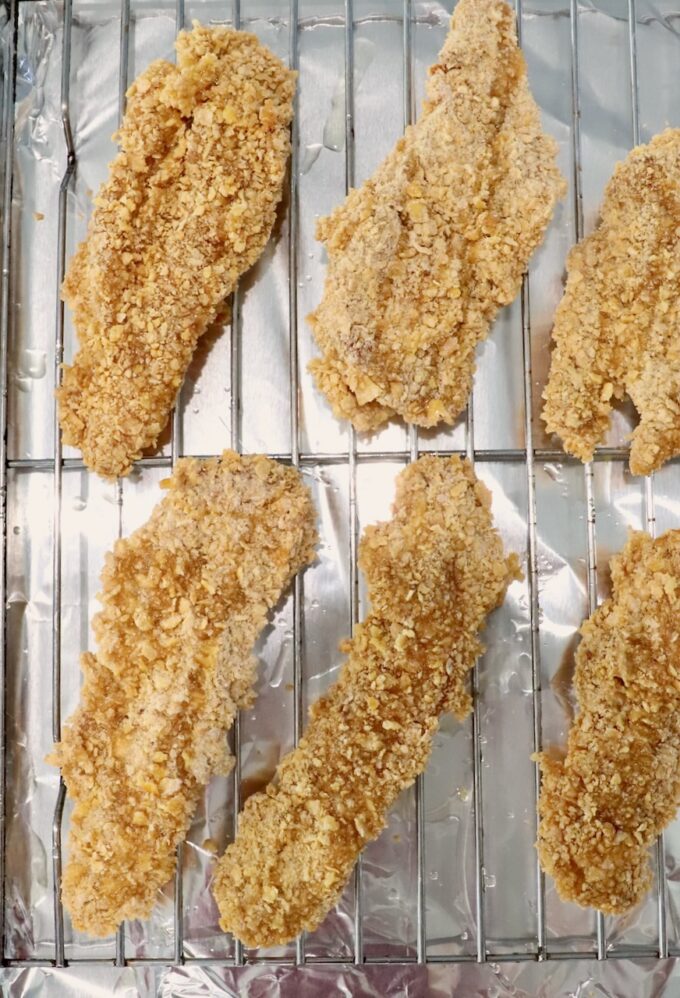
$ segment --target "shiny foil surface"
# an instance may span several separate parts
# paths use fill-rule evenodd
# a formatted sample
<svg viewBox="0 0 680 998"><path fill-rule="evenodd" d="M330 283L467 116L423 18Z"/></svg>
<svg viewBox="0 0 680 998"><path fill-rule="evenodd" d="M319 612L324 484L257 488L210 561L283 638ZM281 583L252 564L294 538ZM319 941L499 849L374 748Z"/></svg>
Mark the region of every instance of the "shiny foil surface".
<svg viewBox="0 0 680 998"><path fill-rule="evenodd" d="M15 26L6 11L2 23L4 159L13 171L11 206L5 203L7 352L4 959L0 980L6 995L318 996L333 995L627 996L680 995L674 955L680 952L680 824L671 825L653 862L663 875L643 905L624 918L607 918L598 934L595 914L559 901L551 881L538 878L533 750L564 739L573 713L570 682L578 629L593 599L609 594L609 557L623 546L629 528L680 528L680 461L671 462L647 485L627 472L626 442L635 414L621 407L590 473L545 436L538 412L548 367L551 320L562 289L566 255L578 232L594 228L605 182L631 146L680 121L680 3L671 0L516 0L530 82L569 185L516 302L502 312L480 350L469 416L450 429L418 433L419 451L474 452L477 473L493 492L493 513L507 548L519 553L526 573L488 623L476 675L477 711L464 724L444 717L419 794L414 787L400 798L380 839L369 846L337 909L300 946L240 953L219 925L209 886L214 857L234 835L234 779L217 778L206 788L182 852L180 876L161 893L150 920L125 923L119 939L93 940L77 933L55 903L55 866L66 856L69 802L60 820L59 773L45 762L59 720L68 717L79 699L79 654L93 643L89 627L105 551L147 519L175 455L216 455L229 446L298 461L318 510L321 539L317 559L300 584L299 632L292 590L275 610L257 648L261 662L257 701L240 719L240 798L262 787L294 740L296 704L303 712L330 685L343 661L336 647L365 608L364 582L351 567L352 536L389 513L395 476L414 452L407 428L396 422L372 437L354 436L334 419L305 368L315 350L305 317L320 299L326 261L314 234L315 223L372 173L421 104L426 73L444 41L453 0L240 0L189 0L177 6L146 0L20 0ZM85 471L77 453L66 447L57 473L54 392L59 330L60 232L67 260L86 231L93 194L106 175L126 85L156 57L171 57L178 24L235 22L300 68L292 172L272 240L258 265L239 283L232 324L206 335L181 391L174 433L119 486ZM74 356L74 333L67 309L64 318L64 361ZM62 113L71 123L75 160L70 172ZM70 46L70 72L61 73Z"/></svg>

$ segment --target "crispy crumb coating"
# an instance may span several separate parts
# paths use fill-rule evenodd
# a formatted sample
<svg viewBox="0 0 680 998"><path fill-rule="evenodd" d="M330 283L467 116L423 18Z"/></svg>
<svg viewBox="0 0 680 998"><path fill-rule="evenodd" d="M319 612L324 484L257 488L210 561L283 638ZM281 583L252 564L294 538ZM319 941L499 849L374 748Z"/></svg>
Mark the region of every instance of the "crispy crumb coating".
<svg viewBox="0 0 680 998"><path fill-rule="evenodd" d="M231 293L239 276L256 262L269 239L281 193L290 147L289 131L295 75L252 35L227 29L196 27L177 36L177 66L161 60L153 63L130 87L124 122L118 136L121 148L98 195L87 238L73 257L63 285L63 295L73 311L80 348L71 367L66 367L58 397L64 441L80 448L88 466L107 478L126 474L145 448L154 446L165 425L198 340L215 319L225 297Z"/></svg>
<svg viewBox="0 0 680 998"><path fill-rule="evenodd" d="M323 299L309 320L322 355L309 365L318 386L327 397L337 417L349 419L359 431L374 430L395 414L424 427L453 422L467 402L474 370L476 345L485 337L498 310L515 298L530 256L539 243L565 186L555 163L556 143L541 132L539 112L529 90L524 59L517 45L514 12L504 0L460 0L438 63L431 67L423 113L365 185L351 192L345 202L317 225L317 238L326 244L329 261Z"/></svg>
<svg viewBox="0 0 680 998"><path fill-rule="evenodd" d="M237 709L251 703L256 663L251 650L270 610L295 572L311 561L316 540L315 517L311 499L297 472L262 456L242 457L227 450L219 460L182 459L165 486L170 490L143 527L116 544L102 574L101 610L92 622L99 650L82 655L84 680L79 707L67 724L50 761L61 766L68 790L75 803L69 839L69 855L62 886L63 898L75 927L96 936L111 934L123 919L146 917L174 868L174 849L185 835L202 787L213 773L226 773L232 766L225 739Z"/></svg>
<svg viewBox="0 0 680 998"><path fill-rule="evenodd" d="M559 434L567 451L584 461L592 459L595 446L602 441L609 426L612 405L628 394L641 418L631 437L630 470L635 475L647 475L680 451L680 300L676 292L680 276L680 129L668 130L655 137L648 145L636 147L616 169L605 190L600 226L569 253L567 286L556 314L553 336L554 348L549 379L544 394L543 418L549 432Z"/></svg>
<svg viewBox="0 0 680 998"><path fill-rule="evenodd" d="M542 868L554 878L560 897L613 914L626 912L642 899L653 881L647 850L661 830L674 818L680 795L680 530L673 530L656 540L641 532L632 532L623 551L611 561L613 594L582 626L574 679L579 709L569 734L566 757L546 752L539 756L542 774L538 847Z"/></svg>
<svg viewBox="0 0 680 998"><path fill-rule="evenodd" d="M218 865L213 887L224 928L252 947L285 943L304 929L314 929L338 899L362 848L385 827L387 812L401 791L425 768L440 715L450 710L462 719L472 707L466 677L482 648L477 635L488 613L502 601L508 582L519 574L516 556L504 557L502 543L492 524L489 491L475 479L471 466L457 458L422 457L399 475L392 520L366 529L360 547L360 564L367 581L372 610L341 649L349 655L336 684L311 709L309 724L298 747L283 759L267 791L250 796L240 817L237 836Z"/></svg>

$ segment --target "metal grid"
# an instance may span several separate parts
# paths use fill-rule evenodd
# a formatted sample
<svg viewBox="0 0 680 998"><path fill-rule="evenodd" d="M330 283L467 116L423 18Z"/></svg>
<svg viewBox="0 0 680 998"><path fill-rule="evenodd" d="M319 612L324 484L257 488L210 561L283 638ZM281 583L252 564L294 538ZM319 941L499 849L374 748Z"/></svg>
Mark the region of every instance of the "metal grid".
<svg viewBox="0 0 680 998"><path fill-rule="evenodd" d="M472 722L476 928L476 953L456 956L428 955L425 892L424 787L420 776L415 789L417 877L415 957L390 960L365 957L362 934L362 862L355 871L354 963L562 960L584 958L666 957L680 953L669 951L663 837L658 842L658 946L609 949L603 915L595 914L596 950L592 952L550 949L547 936L544 877L536 860L537 910L533 951L489 952L484 913L484 838L479 700L476 696ZM289 270L290 452L269 455L294 466L349 465L349 593L351 622L355 625L359 617L358 569L357 467L361 463L387 460L405 463L417 459L421 447L417 428L410 427L407 450L358 452L355 430L347 430L347 451L335 453L305 452L300 447L297 315L298 121L294 116L289 192L288 258ZM7 356L11 301L11 211L5 209L2 223L2 267L0 326L0 496L5 529L8 470L51 471L53 476L52 728L55 741L60 735L62 567L61 560L63 470L84 468L80 459L64 459L56 412L52 458L40 459L9 459L7 447ZM473 406L470 401L465 420L465 449L438 453L460 453L474 462L516 462L525 465L527 488L527 570L530 598L533 748L539 752L542 744L535 462L554 460L575 463L559 450L533 447L530 300L529 277L524 278L521 294L522 338L524 366L525 449L475 449ZM71 124L70 89L73 0L63 0L61 115L67 160L59 190L57 285L62 284L66 261L67 196L76 171L77 157ZM584 231L581 158L578 0L569 0L571 31L571 71L575 222L574 239L581 239ZM5 68L3 133L5 141L3 199L5 208L12 204L14 113L18 0L8 0L8 14L14 39ZM230 959L186 958L183 937L182 846L178 851L174 901L174 962L236 966L252 960L237 941ZM231 445L241 451L240 417L241 320L239 289L233 296L231 351ZM295 579L293 619L294 741L298 742L304 721L301 654L303 620L301 578ZM593 463L584 467L587 510L587 582L590 612L597 606L597 550ZM414 118L412 0L401 0L399 16L403 31L404 126ZM636 36L636 0L627 0L632 145L639 142L638 82ZM129 62L130 0L120 0L120 42L119 119L124 112ZM53 960L5 960L5 966L65 965L64 914L57 889L54 893L55 942ZM354 86L345 86L345 191L354 184ZM60 883L62 864L62 826L66 789L60 779L52 832L52 860L55 885ZM344 0L344 79L354 80L354 0ZM179 406L173 414L170 455L141 459L142 467L172 467L182 451ZM282 0L289 28L289 65L298 69L299 0ZM233 773L234 833L241 800L241 756L239 717L232 728L236 763ZM55 384L59 383L64 343L64 307L58 296L55 302ZM115 965L168 964L163 958L127 959L122 926L116 937ZM645 481L645 521L650 534L655 532L653 477ZM0 763L5 776L5 673L0 686ZM308 957L303 936L295 942L294 964L347 962ZM601 446L594 457L597 462L626 460L626 448ZM241 27L241 0L233 0L229 5L232 26ZM0 596L6 604L6 542L0 569ZM176 0L175 21L178 32L185 24L184 0ZM0 880L5 876L4 822L0 823ZM123 487L117 483L119 537L122 530ZM521 42L522 0L514 0ZM479 679L476 665L472 677L473 692L478 693ZM3 614L0 648L4 653L6 620ZM259 955L254 962L287 962ZM95 959L70 962L104 964L112 961ZM540 775L535 767L535 792L538 796Z"/></svg>

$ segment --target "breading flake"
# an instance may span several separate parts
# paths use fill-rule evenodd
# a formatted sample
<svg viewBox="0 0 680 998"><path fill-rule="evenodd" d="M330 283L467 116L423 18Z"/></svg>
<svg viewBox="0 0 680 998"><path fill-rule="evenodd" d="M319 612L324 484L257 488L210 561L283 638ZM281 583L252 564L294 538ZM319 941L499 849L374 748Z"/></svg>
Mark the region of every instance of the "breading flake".
<svg viewBox="0 0 680 998"><path fill-rule="evenodd" d="M367 528L360 546L360 561L369 589L371 611L341 648L349 656L335 685L312 708L308 727L297 748L284 758L266 791L250 796L240 817L236 839L217 866L213 889L221 913L221 925L251 947L285 943L304 929L314 929L338 899L361 849L384 829L387 813L400 792L424 770L440 715L449 710L462 719L472 707L466 677L482 648L477 635L488 613L502 601L508 582L519 575L516 555L504 557L502 543L492 524L489 493L467 462L426 455L399 475L392 521Z"/></svg>
<svg viewBox="0 0 680 998"><path fill-rule="evenodd" d="M296 472L262 456L241 457L226 451L220 460L182 459L166 485L169 491L143 527L114 546L103 571L102 609L92 622L99 650L82 655L84 678L80 705L66 726L50 761L61 766L69 793L75 801L62 892L75 927L96 936L112 933L123 919L148 917L158 891L173 874L175 848L185 835L202 787L214 772L228 772L232 764L225 742L236 711L251 702L256 663L251 650L266 617L294 573L312 560L316 535L311 498Z"/></svg>

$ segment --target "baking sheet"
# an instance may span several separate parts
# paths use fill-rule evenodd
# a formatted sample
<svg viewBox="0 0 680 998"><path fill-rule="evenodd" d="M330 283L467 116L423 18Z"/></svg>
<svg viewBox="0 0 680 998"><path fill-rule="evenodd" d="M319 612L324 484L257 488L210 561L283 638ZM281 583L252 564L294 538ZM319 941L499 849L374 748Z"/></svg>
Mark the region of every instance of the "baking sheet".
<svg viewBox="0 0 680 998"><path fill-rule="evenodd" d="M22 0L19 13L8 380L6 889L4 957L12 961L55 959L52 863L52 824L59 775L43 761L51 745L52 568L54 331L57 294L58 190L66 164L60 109L63 8L53 0ZM304 575L302 665L304 703L312 702L333 680L341 661L336 645L350 628L350 480L347 428L335 421L304 368L315 350L304 317L319 301L325 257L313 236L315 221L345 197L345 4L336 0L299 0L299 59L297 272L291 272L287 203L267 252L240 286L239 442L243 452L291 453L290 337L297 334L299 350L299 444L321 522L318 562ZM571 23L566 0L525 1L520 12L523 45L546 129L557 138L569 192L531 264L524 320L530 323L539 603L540 705L545 742L564 738L570 715L568 684L577 628L587 611L585 478L582 465L563 458L538 421L552 315L561 292L564 261L575 234ZM484 827L484 924L487 952L508 956L537 952L538 894L535 859L531 597L528 580L512 585L505 604L489 622L479 673ZM471 723L444 718L424 781L427 956L439 960L475 956L478 946ZM67 463L62 495L62 711L65 718L78 701L80 652L88 646L102 557L120 531L126 535L147 517L168 467L141 467L118 488ZM323 979L339 993L419 994L427 975L433 992L467 980L465 994L590 993L656 995L673 966L621 959L605 970L579 960L541 969L503 963L501 971L461 968L383 968L372 985L369 972L308 968L297 973L252 967L240 972L251 994L293 993L291 979L319 994ZM472 407L478 474L494 492L494 514L507 546L527 558L529 490L526 457L522 303L519 299L501 314L479 356ZM583 209L586 232L593 227L605 181L632 143L628 5L621 0L574 3L578 15ZM74 0L69 104L77 154L77 173L67 196L67 253L85 234L92 194L106 174L119 107L120 6L105 0ZM368 177L403 129L402 0L354 0L354 165L357 184ZM381 838L365 852L361 877L363 953L371 960L413 960L416 956L418 871L413 790L401 797ZM242 718L242 772L245 794L261 786L294 739L292 597L278 606L257 648L262 662L256 703ZM235 956L232 940L219 931L209 887L212 858L205 839L226 843L232 831L232 782L217 778L205 792L184 851L183 892L184 958L228 960ZM230 994L237 978L225 969L102 969L91 966L60 972L17 968L5 982L10 994L74 993L99 993ZM180 454L216 454L233 440L230 325L208 337L191 366L181 397ZM680 119L677 98L680 16L671 0L637 0L640 129L643 140ZM602 458L594 469L599 596L608 594L608 558L645 519L643 481L631 478L622 459ZM386 515L408 444L404 427L395 423L369 439L358 437L356 483L359 528ZM129 80L157 56L172 56L175 6L131 0ZM125 958L172 961L174 952L173 885L166 887L150 920L125 924ZM545 912L549 951L591 955L595 948L595 916L558 900L548 881ZM413 0L413 85L419 105L426 71L444 40L452 3ZM337 910L305 941L308 959L351 961L354 955L354 884L350 884ZM652 953L658 945L656 898L652 895L637 911L605 924L612 953ZM289 54L288 2L241 0L241 21L285 60ZM680 464L672 463L654 477L657 530L680 526ZM680 824L666 832L667 922L671 950L678 944ZM66 919L66 959L114 959L116 940L94 941L75 933ZM233 15L230 0L187 2L185 19L227 24ZM420 450L465 449L464 419L448 431L420 433ZM624 446L632 412L617 412L607 446ZM289 282L298 291L293 327L289 320ZM293 946L249 956L292 958ZM73 332L67 315L65 359L74 354ZM169 433L158 453L170 458Z"/></svg>

